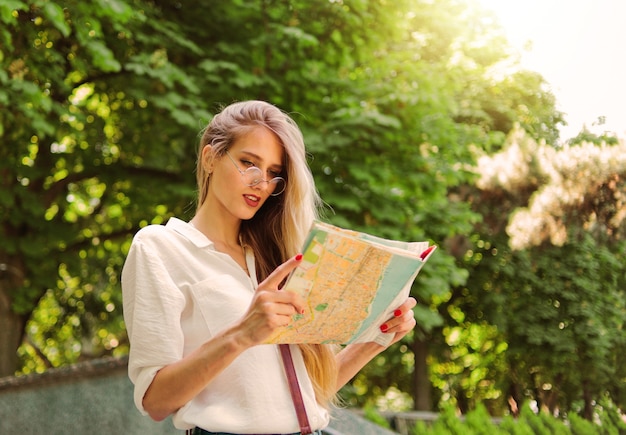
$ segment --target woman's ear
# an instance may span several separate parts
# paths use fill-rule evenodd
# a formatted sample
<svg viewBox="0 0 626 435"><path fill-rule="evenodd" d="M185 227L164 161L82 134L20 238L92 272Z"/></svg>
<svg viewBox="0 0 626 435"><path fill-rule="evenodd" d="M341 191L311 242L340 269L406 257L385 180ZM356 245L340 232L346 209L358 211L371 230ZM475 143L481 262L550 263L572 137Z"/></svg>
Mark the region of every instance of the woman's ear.
<svg viewBox="0 0 626 435"><path fill-rule="evenodd" d="M214 155L212 146L207 144L203 147L201 156L202 162L202 166L205 172L209 174L213 172L214 159Z"/></svg>

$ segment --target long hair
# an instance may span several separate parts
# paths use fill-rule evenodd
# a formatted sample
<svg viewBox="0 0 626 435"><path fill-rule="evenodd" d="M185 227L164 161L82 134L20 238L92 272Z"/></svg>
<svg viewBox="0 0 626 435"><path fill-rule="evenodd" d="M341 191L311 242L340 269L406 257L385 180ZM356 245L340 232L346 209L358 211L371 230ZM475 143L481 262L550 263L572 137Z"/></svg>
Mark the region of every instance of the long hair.
<svg viewBox="0 0 626 435"><path fill-rule="evenodd" d="M259 126L266 128L275 134L284 148L283 177L286 181L286 190L278 196L270 196L262 207L251 219L242 222L240 233L242 243L250 247L255 254L258 282L262 281L278 266L299 252L313 220L317 218L322 203L315 186L312 174L306 161L306 153L302 133L291 117L276 107L266 102L251 100L232 104L226 107L212 119L202 133L198 151L197 177L198 193L198 208L203 204L207 197L210 180L210 175L205 169L200 158L203 147L211 145L214 158L225 154L237 139ZM319 403L326 407L335 400L337 372L333 346L300 344L300 348Z"/></svg>

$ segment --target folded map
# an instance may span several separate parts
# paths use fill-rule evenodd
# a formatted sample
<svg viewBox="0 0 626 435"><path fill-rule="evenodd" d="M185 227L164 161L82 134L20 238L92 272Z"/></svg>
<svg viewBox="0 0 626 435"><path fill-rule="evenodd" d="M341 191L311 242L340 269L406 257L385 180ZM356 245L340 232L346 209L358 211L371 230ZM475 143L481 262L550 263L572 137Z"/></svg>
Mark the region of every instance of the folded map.
<svg viewBox="0 0 626 435"><path fill-rule="evenodd" d="M405 242L389 240L315 221L304 244L302 262L289 276L281 291L295 291L305 298L307 306L304 314L295 316L290 324L275 331L265 343L324 343L344 344L364 342L376 342L384 346L388 345L393 338L393 334L383 334L379 328L408 297L412 283L422 267L436 249L427 242Z"/></svg>

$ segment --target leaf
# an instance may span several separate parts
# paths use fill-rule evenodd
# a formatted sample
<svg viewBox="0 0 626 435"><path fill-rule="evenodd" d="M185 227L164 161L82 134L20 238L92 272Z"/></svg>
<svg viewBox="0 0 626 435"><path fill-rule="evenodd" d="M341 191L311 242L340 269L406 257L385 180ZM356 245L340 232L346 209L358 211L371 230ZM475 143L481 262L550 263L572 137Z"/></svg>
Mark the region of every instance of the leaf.
<svg viewBox="0 0 626 435"><path fill-rule="evenodd" d="M196 54L202 54L203 52L202 48L195 44L194 41L184 35L176 25L175 21L167 21L163 20L162 22L156 21L151 21L150 25L154 27L154 31L158 32L174 42Z"/></svg>
<svg viewBox="0 0 626 435"><path fill-rule="evenodd" d="M53 25L55 27L62 33L64 37L68 37L71 33L71 29L65 18L65 13L62 7L55 3L49 1L44 4L42 12L45 17L48 18Z"/></svg>
<svg viewBox="0 0 626 435"><path fill-rule="evenodd" d="M175 109L171 111L171 115L180 125L184 125L193 128L197 128L197 118L187 111L183 110Z"/></svg>
<svg viewBox="0 0 626 435"><path fill-rule="evenodd" d="M293 27L284 27L283 32L286 37L290 37L295 39L299 42L304 45L310 45L312 46L320 44L318 40L315 36L305 32L301 28Z"/></svg>
<svg viewBox="0 0 626 435"><path fill-rule="evenodd" d="M6 24L15 24L17 21L16 17L13 16L13 11L17 10L22 11L28 10L28 5L20 0L3 0L0 4L0 19Z"/></svg>
<svg viewBox="0 0 626 435"><path fill-rule="evenodd" d="M198 65L198 67L205 71L209 73L216 73L222 71L236 71L240 69L239 65L235 63L231 62L218 60L207 59L202 61Z"/></svg>
<svg viewBox="0 0 626 435"><path fill-rule="evenodd" d="M423 305L418 305L414 307L415 318L418 324L424 331L429 332L443 324L443 319L440 314Z"/></svg>
<svg viewBox="0 0 626 435"><path fill-rule="evenodd" d="M97 8L100 15L103 16L109 16L113 18L117 21L123 23L127 22L133 15L133 8L128 4L122 1L118 0L98 0L99 4Z"/></svg>
<svg viewBox="0 0 626 435"><path fill-rule="evenodd" d="M95 66L104 72L117 72L121 70L121 65L119 61L115 59L115 57L113 53L103 42L95 40L89 40L86 45L86 48L91 52L94 65Z"/></svg>

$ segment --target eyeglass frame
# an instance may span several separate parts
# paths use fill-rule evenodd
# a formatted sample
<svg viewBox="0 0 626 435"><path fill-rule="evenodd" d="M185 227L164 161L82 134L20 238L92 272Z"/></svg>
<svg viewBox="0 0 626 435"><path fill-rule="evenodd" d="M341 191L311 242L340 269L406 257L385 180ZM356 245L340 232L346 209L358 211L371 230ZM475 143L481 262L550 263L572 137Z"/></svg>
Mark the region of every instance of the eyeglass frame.
<svg viewBox="0 0 626 435"><path fill-rule="evenodd" d="M283 182L283 188L280 192L276 193L274 192L270 193L270 196L278 196L284 192L286 188L286 180L282 177L278 176L268 180L265 179L261 176L257 179L251 184L249 184L244 181L244 177L247 171L251 169L254 169L258 171L260 175L264 174L262 170L256 166L250 166L244 170L241 170L233 158L226 149L225 153L229 158L241 176L242 183L249 187L253 187L258 185L262 182L268 183L268 186L273 183L275 189L278 182L281 181Z"/></svg>

